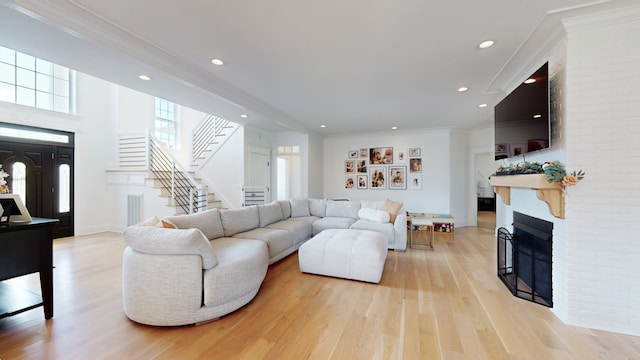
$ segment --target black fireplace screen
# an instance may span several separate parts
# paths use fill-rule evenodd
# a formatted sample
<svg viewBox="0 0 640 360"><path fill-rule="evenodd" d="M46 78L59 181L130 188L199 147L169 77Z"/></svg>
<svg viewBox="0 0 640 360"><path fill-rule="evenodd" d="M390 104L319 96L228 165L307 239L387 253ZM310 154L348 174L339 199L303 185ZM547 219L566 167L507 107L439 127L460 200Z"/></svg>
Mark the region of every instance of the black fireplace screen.
<svg viewBox="0 0 640 360"><path fill-rule="evenodd" d="M497 264L498 276L512 293L516 296L549 307L553 307L552 296L552 233L553 223L514 212L514 231L513 236L506 228L499 228L497 236Z"/></svg>

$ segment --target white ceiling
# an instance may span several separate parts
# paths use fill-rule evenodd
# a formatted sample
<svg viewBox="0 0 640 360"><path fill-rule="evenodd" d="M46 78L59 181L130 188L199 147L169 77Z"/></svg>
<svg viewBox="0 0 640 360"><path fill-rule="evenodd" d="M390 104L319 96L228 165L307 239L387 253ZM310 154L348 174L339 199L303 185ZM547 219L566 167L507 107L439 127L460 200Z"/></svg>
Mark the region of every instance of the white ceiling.
<svg viewBox="0 0 640 360"><path fill-rule="evenodd" d="M562 34L561 19L639 4L637 0L588 1L584 0L487 0L483 1L421 0L316 1L304 0L251 1L247 0L154 0L0 0L0 44L70 67L82 72L241 123L271 131L312 131L325 135L388 131L394 126L404 130L445 127L481 127L492 123L492 108L519 81L543 63L531 63L540 50ZM482 50L476 46L485 39L495 39L496 46ZM209 62L215 56L227 63L219 68ZM136 77L144 73L153 78L144 83ZM470 88L465 94L456 91L462 85Z"/></svg>

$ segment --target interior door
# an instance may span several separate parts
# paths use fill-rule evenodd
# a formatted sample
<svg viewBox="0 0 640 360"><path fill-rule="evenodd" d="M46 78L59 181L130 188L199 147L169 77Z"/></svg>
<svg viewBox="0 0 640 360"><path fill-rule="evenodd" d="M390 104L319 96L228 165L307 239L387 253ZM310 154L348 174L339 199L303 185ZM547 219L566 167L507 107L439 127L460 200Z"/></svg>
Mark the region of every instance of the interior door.
<svg viewBox="0 0 640 360"><path fill-rule="evenodd" d="M248 183L245 185L258 186L264 186L267 190L265 198L265 203L270 202L270 189L271 185L270 162L271 153L269 148L250 147L249 152Z"/></svg>

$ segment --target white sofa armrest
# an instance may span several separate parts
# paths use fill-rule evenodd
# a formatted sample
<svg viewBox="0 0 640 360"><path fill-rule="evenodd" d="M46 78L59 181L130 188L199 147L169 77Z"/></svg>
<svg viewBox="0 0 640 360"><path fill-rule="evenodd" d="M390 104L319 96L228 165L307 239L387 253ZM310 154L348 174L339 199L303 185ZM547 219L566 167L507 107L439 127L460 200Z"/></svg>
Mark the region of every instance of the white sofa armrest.
<svg viewBox="0 0 640 360"><path fill-rule="evenodd" d="M394 222L394 229L395 235L394 250L405 251L407 247L407 217L405 209L401 209L399 213L398 213Z"/></svg>
<svg viewBox="0 0 640 360"><path fill-rule="evenodd" d="M173 229L145 226L132 226L125 229L123 233L124 241L134 250L143 253L155 255L200 255L202 258L203 269L210 269L216 266L218 262L216 255L209 241L203 233L199 230L194 228L188 229Z"/></svg>

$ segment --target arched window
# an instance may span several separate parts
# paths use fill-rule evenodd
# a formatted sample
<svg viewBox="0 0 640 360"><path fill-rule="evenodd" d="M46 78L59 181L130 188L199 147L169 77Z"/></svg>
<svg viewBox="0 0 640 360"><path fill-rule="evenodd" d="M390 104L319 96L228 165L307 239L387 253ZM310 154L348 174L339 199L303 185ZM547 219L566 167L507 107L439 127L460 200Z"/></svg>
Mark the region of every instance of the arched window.
<svg viewBox="0 0 640 360"><path fill-rule="evenodd" d="M27 201L26 196L26 165L21 162L17 162L12 165L11 174L11 184L10 188L13 194L19 194L23 202L25 205Z"/></svg>
<svg viewBox="0 0 640 360"><path fill-rule="evenodd" d="M58 193L59 201L59 212L62 213L69 212L70 210L71 197L70 190L71 189L70 166L67 164L63 164L59 166L59 189Z"/></svg>

